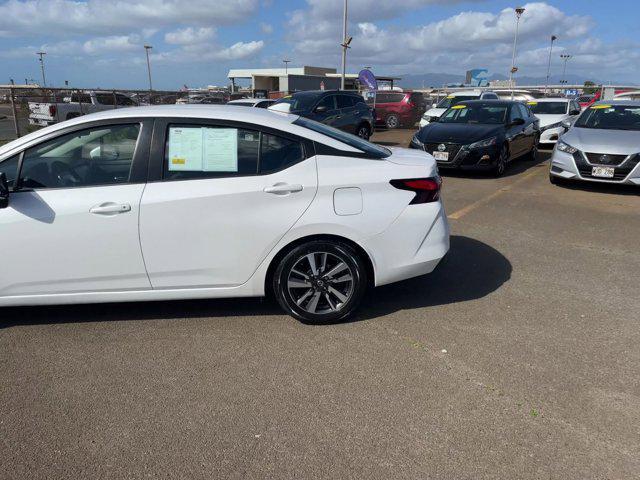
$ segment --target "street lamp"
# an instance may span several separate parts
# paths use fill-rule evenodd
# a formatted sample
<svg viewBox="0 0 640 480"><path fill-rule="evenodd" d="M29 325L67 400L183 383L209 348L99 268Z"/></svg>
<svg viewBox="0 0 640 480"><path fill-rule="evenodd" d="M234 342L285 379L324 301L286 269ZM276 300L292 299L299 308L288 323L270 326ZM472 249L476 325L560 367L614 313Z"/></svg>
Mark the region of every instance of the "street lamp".
<svg viewBox="0 0 640 480"><path fill-rule="evenodd" d="M350 48L350 44L352 40L352 37L347 37L347 28L348 6L348 0L344 0L343 23L343 42L341 43L342 49L342 68L341 85L341 89L344 90L345 88L346 66L346 59L347 49Z"/></svg>
<svg viewBox="0 0 640 480"><path fill-rule="evenodd" d="M292 62L290 61L292 60L284 59L282 61L285 65L285 75L288 76L288 63Z"/></svg>
<svg viewBox="0 0 640 480"><path fill-rule="evenodd" d="M572 56L573 55L565 54L561 54L560 56L563 60L564 61L563 74L563 80L560 82L566 85L567 84L566 75L566 71L567 63Z"/></svg>
<svg viewBox="0 0 640 480"><path fill-rule="evenodd" d="M550 80L550 73L552 54L554 41L557 40L557 36L553 35L552 34L551 39L548 63L548 69L546 79L546 83L545 92L548 93L548 89Z"/></svg>
<svg viewBox="0 0 640 480"><path fill-rule="evenodd" d="M525 11L525 7L515 7L516 21L516 27L514 41L512 59L512 63L510 73L510 84L512 92L512 100L513 98L513 90L514 86L513 81L513 76L516 71L517 73L517 68L515 65L517 47L519 28L520 19Z"/></svg>
<svg viewBox="0 0 640 480"><path fill-rule="evenodd" d="M44 66L44 56L47 53L42 51L35 54L39 56L39 62L40 62L42 77L43 83L42 87L46 87L45 67Z"/></svg>
<svg viewBox="0 0 640 480"><path fill-rule="evenodd" d="M152 86L152 81L150 63L149 52L153 47L149 45L144 45L146 56L148 70L149 88L150 96L153 89ZM149 99L150 103L151 101L151 96Z"/></svg>

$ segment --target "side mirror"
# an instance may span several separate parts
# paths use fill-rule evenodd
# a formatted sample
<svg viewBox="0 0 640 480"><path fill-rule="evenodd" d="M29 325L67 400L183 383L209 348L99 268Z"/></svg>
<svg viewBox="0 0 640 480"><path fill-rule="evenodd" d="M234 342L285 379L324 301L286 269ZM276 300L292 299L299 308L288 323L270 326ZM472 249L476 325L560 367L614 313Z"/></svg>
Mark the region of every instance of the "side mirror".
<svg viewBox="0 0 640 480"><path fill-rule="evenodd" d="M437 108L437 103L433 103L431 107L431 108L435 108L433 109Z"/></svg>
<svg viewBox="0 0 640 480"><path fill-rule="evenodd" d="M569 113L570 116L575 116L580 114L581 112L581 110L577 109L573 110L572 109Z"/></svg>
<svg viewBox="0 0 640 480"><path fill-rule="evenodd" d="M561 126L566 130L568 130L573 126L573 122L568 120L565 120L561 122Z"/></svg>
<svg viewBox="0 0 640 480"><path fill-rule="evenodd" d="M8 208L9 203L9 198L10 192L6 175L4 172L0 174L0 209Z"/></svg>
<svg viewBox="0 0 640 480"><path fill-rule="evenodd" d="M512 126L521 126L525 124L526 123L524 119L520 118L516 118L509 124Z"/></svg>
<svg viewBox="0 0 640 480"><path fill-rule="evenodd" d="M321 105L315 108L315 113L324 113L328 111L328 107L324 105Z"/></svg>

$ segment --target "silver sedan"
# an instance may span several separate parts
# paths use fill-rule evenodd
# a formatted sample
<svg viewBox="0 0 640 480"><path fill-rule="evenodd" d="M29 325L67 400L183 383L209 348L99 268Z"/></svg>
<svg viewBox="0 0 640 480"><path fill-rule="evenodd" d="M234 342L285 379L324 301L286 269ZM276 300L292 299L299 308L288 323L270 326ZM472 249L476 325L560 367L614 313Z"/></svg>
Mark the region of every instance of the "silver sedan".
<svg viewBox="0 0 640 480"><path fill-rule="evenodd" d="M553 152L550 169L550 180L553 184L563 180L575 180L640 185L640 101L602 101L595 104L585 110L558 142Z"/></svg>

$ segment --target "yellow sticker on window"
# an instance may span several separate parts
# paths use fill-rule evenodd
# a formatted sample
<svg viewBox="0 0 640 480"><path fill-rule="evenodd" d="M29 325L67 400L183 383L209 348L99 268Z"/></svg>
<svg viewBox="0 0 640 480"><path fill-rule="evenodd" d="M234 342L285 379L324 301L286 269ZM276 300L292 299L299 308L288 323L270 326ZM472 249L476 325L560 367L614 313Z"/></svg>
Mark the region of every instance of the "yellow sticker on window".
<svg viewBox="0 0 640 480"><path fill-rule="evenodd" d="M182 158L172 158L171 163L174 165L185 165L186 163L186 159Z"/></svg>
<svg viewBox="0 0 640 480"><path fill-rule="evenodd" d="M604 109L608 109L612 107L611 105L594 105L590 107L591 109L596 110Z"/></svg>
<svg viewBox="0 0 640 480"><path fill-rule="evenodd" d="M457 105L450 108L454 109L452 110L457 110L466 108L466 106L464 105Z"/></svg>
<svg viewBox="0 0 640 480"><path fill-rule="evenodd" d="M455 95L450 95L445 98L451 99L455 98Z"/></svg>
<svg viewBox="0 0 640 480"><path fill-rule="evenodd" d="M527 102L528 105L533 106L537 105L539 103L537 102L529 101L531 102Z"/></svg>

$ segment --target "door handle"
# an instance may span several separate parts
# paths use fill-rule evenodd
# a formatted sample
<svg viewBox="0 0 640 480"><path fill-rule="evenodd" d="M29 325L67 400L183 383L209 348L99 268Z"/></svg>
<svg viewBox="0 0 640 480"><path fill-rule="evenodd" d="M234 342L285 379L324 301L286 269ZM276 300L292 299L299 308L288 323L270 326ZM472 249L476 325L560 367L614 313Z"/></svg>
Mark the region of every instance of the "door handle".
<svg viewBox="0 0 640 480"><path fill-rule="evenodd" d="M284 195L292 193L299 192L303 190L303 186L299 184L290 184L280 183L272 186L264 188L264 192L274 194L280 195Z"/></svg>
<svg viewBox="0 0 640 480"><path fill-rule="evenodd" d="M88 211L93 214L106 215L112 215L129 212L131 211L131 204L118 204L111 202L107 202L93 207Z"/></svg>

